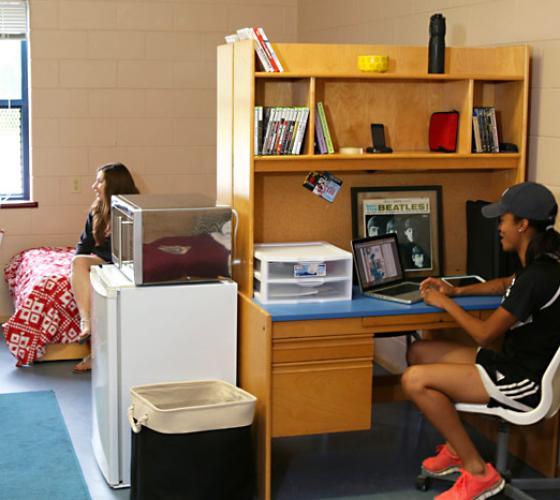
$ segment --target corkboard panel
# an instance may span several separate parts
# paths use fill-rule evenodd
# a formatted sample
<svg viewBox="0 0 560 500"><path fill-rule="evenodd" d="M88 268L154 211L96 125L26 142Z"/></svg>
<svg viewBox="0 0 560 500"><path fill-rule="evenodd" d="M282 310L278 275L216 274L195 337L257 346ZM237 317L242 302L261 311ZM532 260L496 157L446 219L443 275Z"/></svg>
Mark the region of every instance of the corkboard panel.
<svg viewBox="0 0 560 500"><path fill-rule="evenodd" d="M464 122L459 144L460 150L466 150L467 124L470 125L470 81L396 81L332 79L316 79L316 101L323 101L335 149L347 146L367 147L372 145L370 123L384 123L386 142L395 152L408 151L429 151L428 132L430 117L433 112L456 110L460 111Z"/></svg>
<svg viewBox="0 0 560 500"><path fill-rule="evenodd" d="M343 187L333 203L329 203L302 187L305 175L299 174L259 174L255 180L255 211L254 234L255 242L286 242L324 240L349 251L352 237L352 215L350 187L374 186L442 185L444 250L445 274L463 273L466 269L466 224L465 201L482 199L491 201L498 198L506 187L513 183L515 172L501 172L451 172L391 173L333 172L343 180Z"/></svg>

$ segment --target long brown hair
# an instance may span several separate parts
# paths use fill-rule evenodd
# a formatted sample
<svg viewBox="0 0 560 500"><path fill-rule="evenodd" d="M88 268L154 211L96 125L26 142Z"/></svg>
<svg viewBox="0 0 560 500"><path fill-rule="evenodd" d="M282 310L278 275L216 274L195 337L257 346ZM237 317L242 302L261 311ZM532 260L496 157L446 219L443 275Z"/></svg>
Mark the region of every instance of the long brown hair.
<svg viewBox="0 0 560 500"><path fill-rule="evenodd" d="M94 239L97 245L101 245L106 238L110 220L111 196L121 194L137 194L139 192L129 171L125 165L121 163L109 163L98 168L97 172L102 172L104 182L103 197L97 198L92 204L91 209L93 220L93 233Z"/></svg>

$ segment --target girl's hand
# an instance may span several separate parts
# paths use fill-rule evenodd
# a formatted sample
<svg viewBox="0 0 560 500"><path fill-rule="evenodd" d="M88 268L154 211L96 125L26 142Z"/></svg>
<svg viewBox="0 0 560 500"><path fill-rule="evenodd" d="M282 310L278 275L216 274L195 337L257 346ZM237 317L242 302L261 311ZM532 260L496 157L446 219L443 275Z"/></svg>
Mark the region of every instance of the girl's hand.
<svg viewBox="0 0 560 500"><path fill-rule="evenodd" d="M440 291L434 287L428 286L421 290L421 294L424 301L427 305L429 305L440 308L445 309L445 303L450 300L447 295Z"/></svg>
<svg viewBox="0 0 560 500"><path fill-rule="evenodd" d="M440 293L447 296L451 296L456 295L456 288L446 283L438 278L428 277L420 283L420 288L421 292L431 289L436 290Z"/></svg>

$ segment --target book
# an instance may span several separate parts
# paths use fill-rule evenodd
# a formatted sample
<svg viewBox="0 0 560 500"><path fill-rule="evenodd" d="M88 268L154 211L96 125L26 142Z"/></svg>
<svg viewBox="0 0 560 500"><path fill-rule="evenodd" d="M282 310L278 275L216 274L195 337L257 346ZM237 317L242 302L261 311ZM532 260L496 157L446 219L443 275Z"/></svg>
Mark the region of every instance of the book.
<svg viewBox="0 0 560 500"><path fill-rule="evenodd" d="M307 125L307 122L309 114L309 108L303 106L300 122L298 128L297 134L292 151L292 154L300 154Z"/></svg>
<svg viewBox="0 0 560 500"><path fill-rule="evenodd" d="M318 111L315 114L315 131L317 151L321 154L327 154L327 147Z"/></svg>
<svg viewBox="0 0 560 500"><path fill-rule="evenodd" d="M317 105L317 111L319 114L320 119L327 147L328 154L334 153L334 148L324 109L323 103L318 101Z"/></svg>
<svg viewBox="0 0 560 500"><path fill-rule="evenodd" d="M473 124L473 145L472 150L477 153L482 153L483 151L482 143L481 134L478 117L476 111L477 110L473 110L472 120Z"/></svg>
<svg viewBox="0 0 560 500"><path fill-rule="evenodd" d="M257 155L261 154L262 149L262 145L263 117L263 106L255 106L254 129L255 134L254 137L254 154Z"/></svg>
<svg viewBox="0 0 560 500"><path fill-rule="evenodd" d="M253 27L252 29L259 43L263 49L272 67L274 72L279 72L279 68L270 51L270 47L266 43L263 38L261 31L258 27Z"/></svg>
<svg viewBox="0 0 560 500"><path fill-rule="evenodd" d="M490 128L492 137L492 152L499 152L499 142L497 122L496 115L496 111L494 107L489 107L488 110L490 124Z"/></svg>
<svg viewBox="0 0 560 500"><path fill-rule="evenodd" d="M284 69L271 44L262 27L258 27L257 30L261 36L267 49L277 68L277 72L284 72Z"/></svg>

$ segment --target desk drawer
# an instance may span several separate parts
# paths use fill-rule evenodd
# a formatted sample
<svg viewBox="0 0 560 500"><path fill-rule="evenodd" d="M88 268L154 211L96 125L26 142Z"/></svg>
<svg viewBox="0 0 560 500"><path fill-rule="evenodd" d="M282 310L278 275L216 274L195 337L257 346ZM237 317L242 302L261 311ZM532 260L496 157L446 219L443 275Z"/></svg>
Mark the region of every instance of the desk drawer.
<svg viewBox="0 0 560 500"><path fill-rule="evenodd" d="M272 437L290 436L342 431L370 429L371 419L372 360L355 359L335 362L300 363L277 365L273 367L272 393Z"/></svg>
<svg viewBox="0 0 560 500"><path fill-rule="evenodd" d="M273 340L272 352L272 364L314 361L360 358L373 358L373 337L370 335L359 335L351 336L349 335L342 338L338 337L319 337L308 339L277 339Z"/></svg>

